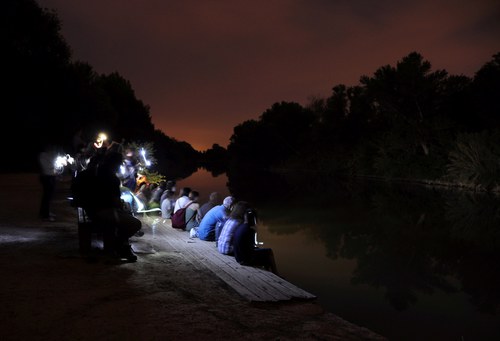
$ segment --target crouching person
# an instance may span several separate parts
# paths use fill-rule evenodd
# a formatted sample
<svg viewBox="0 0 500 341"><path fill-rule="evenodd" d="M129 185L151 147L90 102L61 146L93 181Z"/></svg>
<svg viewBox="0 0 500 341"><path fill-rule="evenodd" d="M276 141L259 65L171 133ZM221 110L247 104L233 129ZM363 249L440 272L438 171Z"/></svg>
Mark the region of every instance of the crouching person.
<svg viewBox="0 0 500 341"><path fill-rule="evenodd" d="M129 243L129 239L140 230L142 225L141 221L133 216L125 210L121 199L120 180L116 175L123 160L122 154L117 152L108 152L97 166L94 172L94 182L93 186L89 186L88 190L93 190L92 196L92 200L86 205L85 209L91 220L101 225L105 230L104 234L108 234L108 245L106 245L107 250L120 258L124 258L132 262L137 260L137 256L134 253Z"/></svg>
<svg viewBox="0 0 500 341"><path fill-rule="evenodd" d="M278 275L277 267L276 266L273 252L271 248L260 248L256 246L256 239L255 237L257 229L257 216L256 211L250 208L247 208L244 214L244 222L235 229L233 237L233 252L236 260L239 264L252 266L261 267Z"/></svg>

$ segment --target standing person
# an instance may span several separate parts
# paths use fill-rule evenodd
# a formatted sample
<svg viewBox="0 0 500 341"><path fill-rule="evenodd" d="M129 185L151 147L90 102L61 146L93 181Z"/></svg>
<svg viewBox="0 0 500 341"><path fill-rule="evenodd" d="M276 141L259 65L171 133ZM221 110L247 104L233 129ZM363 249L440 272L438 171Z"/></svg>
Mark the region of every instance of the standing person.
<svg viewBox="0 0 500 341"><path fill-rule="evenodd" d="M53 196L55 192L57 177L55 166L55 164L57 153L55 145L50 144L46 144L42 152L41 151L38 158L40 170L39 180L42 186L42 193L39 210L39 215L42 220L51 222L55 221L55 215L51 211L51 204Z"/></svg>
<svg viewBox="0 0 500 341"><path fill-rule="evenodd" d="M249 210L249 204L244 201L239 201L234 207L229 216L229 217L223 226L219 237L217 246L218 250L221 254L229 255L233 255L234 243L234 232L238 229L240 225L245 224L244 219L245 221L244 215L248 208Z"/></svg>
<svg viewBox="0 0 500 341"><path fill-rule="evenodd" d="M120 180L116 175L123 160L122 153L110 152L105 154L98 166L93 177L93 185L85 186L84 191L92 191L85 195L93 198L87 202L84 208L92 221L96 222L110 230L106 231L113 237L113 245L110 245L111 249L118 257L127 259L129 261L136 261L137 257L134 253L129 243L129 239L141 229L142 222L125 211L121 197L120 184Z"/></svg>
<svg viewBox="0 0 500 341"><path fill-rule="evenodd" d="M270 248L260 248L255 246L255 237L257 230L257 212L249 207L244 214L244 223L239 225L234 232L233 239L233 250L236 261L240 264L243 265L263 267L267 270L272 272L278 276L278 273L274 257L273 250Z"/></svg>
<svg viewBox="0 0 500 341"><path fill-rule="evenodd" d="M137 175L137 164L138 162L133 149L127 148L125 151L125 158L123 167L123 171L121 175L123 186L127 187L133 194L137 189L137 185L136 181Z"/></svg>
<svg viewBox="0 0 500 341"><path fill-rule="evenodd" d="M223 200L223 204L214 207L208 211L202 219L198 227L190 231L190 235L193 239L193 237L197 237L202 240L209 241L217 241L223 224L227 220L233 206L234 200L233 196L228 196Z"/></svg>

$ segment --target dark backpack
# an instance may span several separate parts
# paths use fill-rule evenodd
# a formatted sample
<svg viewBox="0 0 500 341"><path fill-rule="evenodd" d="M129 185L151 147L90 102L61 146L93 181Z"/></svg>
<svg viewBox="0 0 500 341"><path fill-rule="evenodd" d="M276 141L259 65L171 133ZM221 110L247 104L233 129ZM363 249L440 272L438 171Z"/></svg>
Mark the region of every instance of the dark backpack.
<svg viewBox="0 0 500 341"><path fill-rule="evenodd" d="M186 222L185 215L186 209L194 202L190 202L186 207L182 208L181 208L174 213L173 213L171 217L172 227L175 228L181 229L185 229L187 224L195 215L194 213Z"/></svg>

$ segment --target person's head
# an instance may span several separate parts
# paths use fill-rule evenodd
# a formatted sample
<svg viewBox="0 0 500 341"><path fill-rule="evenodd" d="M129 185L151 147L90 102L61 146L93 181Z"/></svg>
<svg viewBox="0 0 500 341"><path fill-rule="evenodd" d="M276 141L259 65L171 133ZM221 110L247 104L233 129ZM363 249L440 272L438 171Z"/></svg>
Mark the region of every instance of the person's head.
<svg viewBox="0 0 500 341"><path fill-rule="evenodd" d="M190 191L191 193L191 188L189 187L185 187L181 188L179 195L180 197L185 196L189 196Z"/></svg>
<svg viewBox="0 0 500 341"><path fill-rule="evenodd" d="M227 196L223 201L223 206L229 211L231 211L233 207L234 203L234 198L231 196Z"/></svg>
<svg viewBox="0 0 500 341"><path fill-rule="evenodd" d="M106 134L101 132L101 133L98 134L94 142L93 143L94 148L99 149L103 148L105 151L109 145L109 143L108 138Z"/></svg>
<svg viewBox="0 0 500 341"><path fill-rule="evenodd" d="M212 192L211 194L210 192L209 198L209 202L214 203L212 204L217 204L219 200L219 196L218 192Z"/></svg>
<svg viewBox="0 0 500 341"><path fill-rule="evenodd" d="M192 192L191 190L188 196L191 201L196 202L198 201L199 196L199 192L197 191L192 190Z"/></svg>
<svg viewBox="0 0 500 341"><path fill-rule="evenodd" d="M249 206L248 202L244 201L238 201L234 206L231 212L229 218L237 220L243 222L244 220L245 213L250 206Z"/></svg>
<svg viewBox="0 0 500 341"><path fill-rule="evenodd" d="M166 188L166 181L161 181L157 184L156 188L159 190L160 190L164 191Z"/></svg>
<svg viewBox="0 0 500 341"><path fill-rule="evenodd" d="M147 179L146 175L139 173L137 174L136 183L137 187L139 187L143 184L147 184L148 183L148 179Z"/></svg>

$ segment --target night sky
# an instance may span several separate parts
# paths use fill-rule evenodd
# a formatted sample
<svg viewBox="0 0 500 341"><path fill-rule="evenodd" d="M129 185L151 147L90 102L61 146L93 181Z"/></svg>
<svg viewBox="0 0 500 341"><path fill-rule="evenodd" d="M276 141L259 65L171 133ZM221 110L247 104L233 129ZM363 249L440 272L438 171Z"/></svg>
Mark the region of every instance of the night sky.
<svg viewBox="0 0 500 341"><path fill-rule="evenodd" d="M445 69L451 74L471 76L500 49L500 0L375 0L371 1L339 0L257 0L250 1L230 0L177 0L38 0L40 6L56 10L62 23L62 33L73 51L73 59L88 62L99 73L108 74L115 71L131 82L137 98L149 106L153 124L167 135L201 150L209 148L216 143L226 148L235 126L249 119L256 119L274 103L284 101L306 105L311 96L329 97L333 85L357 85L362 74L371 76L380 66L393 65L411 52L416 51L432 64L434 70Z"/></svg>

